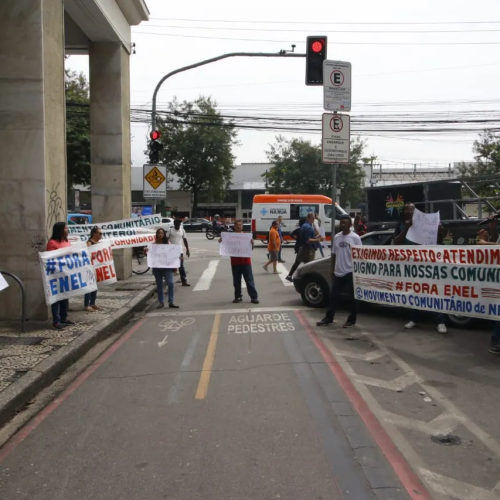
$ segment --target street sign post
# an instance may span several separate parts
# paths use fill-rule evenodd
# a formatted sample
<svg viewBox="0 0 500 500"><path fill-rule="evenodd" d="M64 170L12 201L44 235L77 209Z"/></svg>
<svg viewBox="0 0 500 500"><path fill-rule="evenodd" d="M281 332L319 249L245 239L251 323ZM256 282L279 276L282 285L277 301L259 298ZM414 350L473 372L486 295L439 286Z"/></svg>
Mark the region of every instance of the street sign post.
<svg viewBox="0 0 500 500"><path fill-rule="evenodd" d="M147 164L143 166L143 192L144 198L157 199L166 199L166 175L167 177L166 166Z"/></svg>
<svg viewBox="0 0 500 500"><path fill-rule="evenodd" d="M328 111L351 111L351 94L352 80L351 76L352 72L351 63L342 61L325 60L323 63L323 76L324 98L324 109Z"/></svg>
<svg viewBox="0 0 500 500"><path fill-rule="evenodd" d="M322 119L322 162L328 164L349 164L350 160L350 116L346 114L334 114L324 113Z"/></svg>

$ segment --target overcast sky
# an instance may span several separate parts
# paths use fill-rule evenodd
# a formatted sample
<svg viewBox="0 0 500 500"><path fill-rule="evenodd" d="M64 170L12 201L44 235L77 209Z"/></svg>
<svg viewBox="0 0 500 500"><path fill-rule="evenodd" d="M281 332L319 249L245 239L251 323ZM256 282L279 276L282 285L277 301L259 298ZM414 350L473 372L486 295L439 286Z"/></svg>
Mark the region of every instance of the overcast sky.
<svg viewBox="0 0 500 500"><path fill-rule="evenodd" d="M297 52L304 52L306 35L328 35L328 58L352 62L353 72L353 117L378 113L390 120L396 112L418 119L418 114L425 113L425 119L462 118L466 112L493 111L497 115L500 108L500 2L496 0L422 0L415 2L396 0L352 0L348 2L317 0L313 2L254 0L248 3L231 0L174 2L147 0L152 20L132 29L137 53L131 57L131 106L150 108L153 89L162 76L177 68L228 52L277 52L295 43ZM215 98L224 114L259 116L320 118L322 111L322 88L304 86L305 59L232 58L174 76L163 85L159 95L160 107L176 96L182 100L194 100L200 95L209 95ZM367 140L367 155L375 154L384 165L399 162L433 164L473 159L472 145L476 133L431 134L384 132L384 137L359 135ZM265 151L278 132L244 130L239 132L240 145L235 151L238 162L267 162ZM142 166L148 129L146 125L132 124L132 160L134 166ZM88 73L88 57L72 55L67 63L70 68ZM319 123L317 134L282 134L288 137L301 136L319 144L321 137Z"/></svg>

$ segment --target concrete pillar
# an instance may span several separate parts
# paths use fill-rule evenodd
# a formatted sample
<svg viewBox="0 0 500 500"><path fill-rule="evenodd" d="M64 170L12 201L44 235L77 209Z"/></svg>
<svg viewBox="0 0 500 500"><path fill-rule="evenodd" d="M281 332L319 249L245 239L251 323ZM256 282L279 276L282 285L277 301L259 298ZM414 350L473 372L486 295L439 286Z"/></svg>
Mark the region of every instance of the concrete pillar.
<svg viewBox="0 0 500 500"><path fill-rule="evenodd" d="M0 207L0 268L15 274L22 279L28 292L28 319L48 319L48 309L45 303L37 252L44 249L54 222L66 220L65 94L64 89L64 0L0 0ZM8 289L0 293L0 319L18 319L20 315L20 294L15 283Z"/></svg>
<svg viewBox="0 0 500 500"><path fill-rule="evenodd" d="M91 162L92 218L97 222L113 221L131 217L131 148L130 125L130 91L129 54L121 45L111 42L98 42L91 45L89 56ZM115 263L118 279L125 279L131 275L131 248L114 252Z"/></svg>

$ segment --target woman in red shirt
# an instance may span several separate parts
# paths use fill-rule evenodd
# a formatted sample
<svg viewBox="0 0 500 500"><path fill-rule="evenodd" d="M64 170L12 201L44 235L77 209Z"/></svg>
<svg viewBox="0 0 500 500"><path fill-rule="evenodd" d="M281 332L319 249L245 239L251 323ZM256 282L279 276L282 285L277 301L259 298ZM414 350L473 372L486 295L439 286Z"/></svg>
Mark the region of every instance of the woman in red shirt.
<svg viewBox="0 0 500 500"><path fill-rule="evenodd" d="M50 251L71 246L70 242L68 240L68 228L66 222L56 222L53 227L52 235L45 250ZM75 323L68 319L69 299L64 299L51 305L51 309L53 318L53 327L58 330L63 328L68 325L74 325Z"/></svg>

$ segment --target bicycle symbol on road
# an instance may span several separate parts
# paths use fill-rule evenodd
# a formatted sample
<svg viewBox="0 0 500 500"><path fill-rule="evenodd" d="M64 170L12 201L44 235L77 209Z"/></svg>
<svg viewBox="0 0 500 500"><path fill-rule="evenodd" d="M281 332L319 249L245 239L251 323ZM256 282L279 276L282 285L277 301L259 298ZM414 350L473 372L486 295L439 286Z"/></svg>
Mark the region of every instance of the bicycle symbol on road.
<svg viewBox="0 0 500 500"><path fill-rule="evenodd" d="M183 327L192 325L196 320L193 318L186 318L179 322L173 319L164 320L159 323L160 330L163 332L169 331L178 332Z"/></svg>

